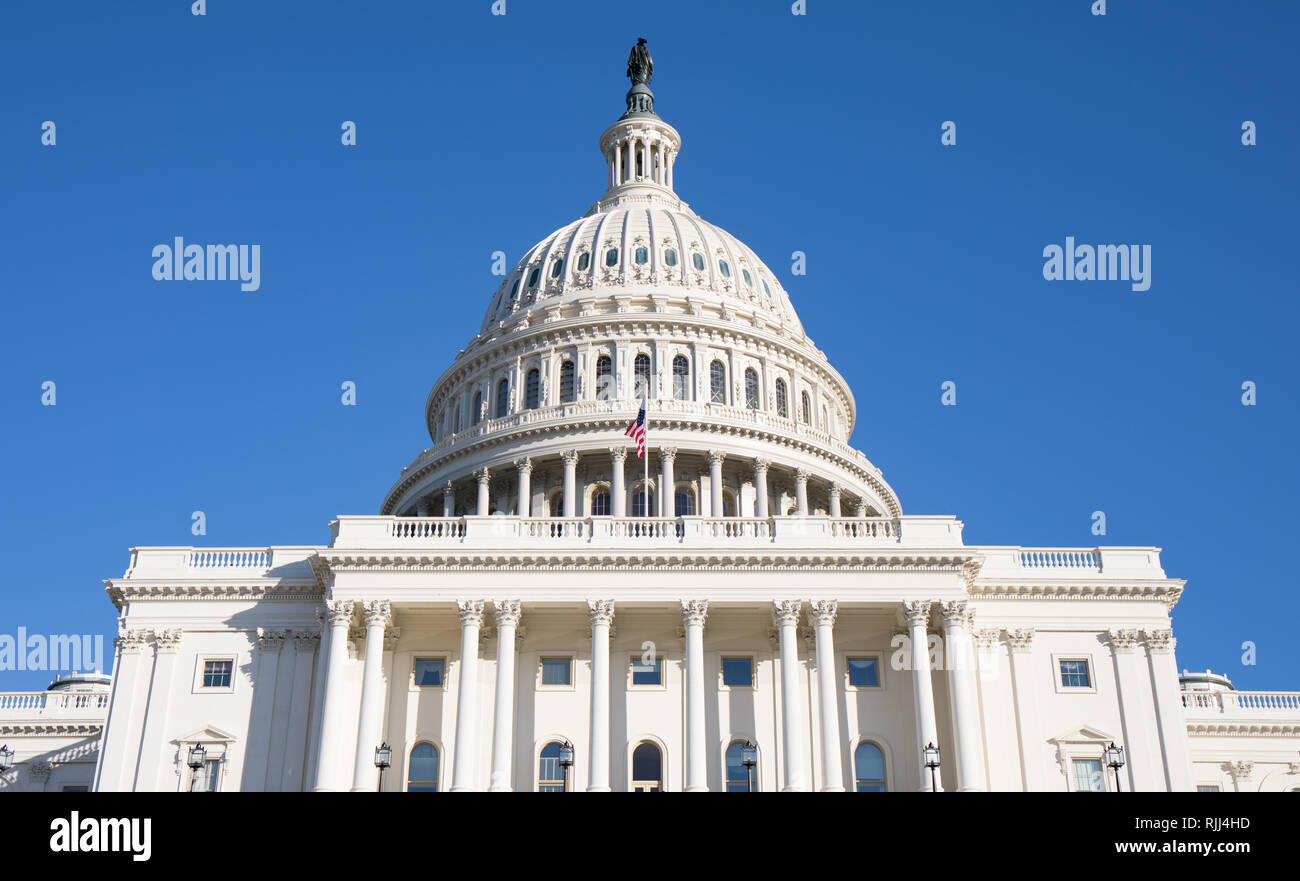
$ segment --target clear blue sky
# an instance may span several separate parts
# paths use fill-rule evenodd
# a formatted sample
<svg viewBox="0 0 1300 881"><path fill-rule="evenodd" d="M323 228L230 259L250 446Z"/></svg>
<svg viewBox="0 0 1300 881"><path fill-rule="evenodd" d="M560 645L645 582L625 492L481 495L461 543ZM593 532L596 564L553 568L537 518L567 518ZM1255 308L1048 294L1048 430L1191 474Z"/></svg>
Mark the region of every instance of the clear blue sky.
<svg viewBox="0 0 1300 881"><path fill-rule="evenodd" d="M1180 666L1226 672L1243 688L1300 689L1296 552L1297 209L1296 3L1111 2L1105 18L1090 15L1090 0L874 3L809 0L807 17L792 17L789 2L600 2L508 0L506 17L491 16L489 0L437 3L208 1L206 18L191 16L188 2L9 2L0 11L0 293L1 631L114 633L115 617L100 580L123 574L131 545L323 544L336 514L373 513L402 466L428 445L421 413L429 386L477 329L495 286L489 255L499 248L513 261L550 231L580 216L604 189L596 136L623 111L625 57L636 37L646 36L655 58L656 109L684 135L675 185L698 213L749 243L781 275L810 334L855 389L859 418L853 442L883 469L909 513L958 515L970 544L1162 546L1166 572L1189 582L1174 616ZM179 234L191 242L261 244L262 287L153 281L151 249ZM1152 245L1152 287L1043 280L1043 248L1070 235L1080 242ZM0 690L43 687L46 674L0 673ZM342 120L358 123L358 147L339 144ZM808 276L790 276L790 253L807 252ZM340 405L342 381L358 383L358 407ZM942 121L958 123L957 147L940 146ZM1258 147L1241 145L1241 121L1257 122ZM207 512L207 536L190 535L191 511ZM958 406L940 406L942 382L957 382ZM57 382L57 406L41 407L41 383ZM42 121L56 121L57 146L40 145ZM1107 536L1091 535L1092 511L1107 513ZM1240 404L1245 380L1257 382L1258 406ZM1245 640L1257 643L1258 665L1240 663Z"/></svg>

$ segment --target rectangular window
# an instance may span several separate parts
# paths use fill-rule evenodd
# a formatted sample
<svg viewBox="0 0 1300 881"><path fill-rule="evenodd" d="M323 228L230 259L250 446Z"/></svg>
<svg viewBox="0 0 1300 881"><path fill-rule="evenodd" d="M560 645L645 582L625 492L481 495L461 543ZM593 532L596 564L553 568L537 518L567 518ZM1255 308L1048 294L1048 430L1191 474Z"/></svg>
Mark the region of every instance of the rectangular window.
<svg viewBox="0 0 1300 881"><path fill-rule="evenodd" d="M203 768L191 772L192 778L192 792L218 792L221 758L210 758L205 761Z"/></svg>
<svg viewBox="0 0 1300 881"><path fill-rule="evenodd" d="M1102 768L1100 759L1076 759L1072 761L1074 774L1074 791L1081 792L1097 792L1104 791Z"/></svg>
<svg viewBox="0 0 1300 881"><path fill-rule="evenodd" d="M204 663L202 683L202 688L216 688L227 689L231 687L233 668L233 660L206 660Z"/></svg>
<svg viewBox="0 0 1300 881"><path fill-rule="evenodd" d="M414 672L414 684L418 687L443 687L445 682L445 658L416 658Z"/></svg>
<svg viewBox="0 0 1300 881"><path fill-rule="evenodd" d="M643 662L641 658L635 656L632 660L632 686L658 686L663 684L663 663L662 658L655 658L648 663Z"/></svg>
<svg viewBox="0 0 1300 881"><path fill-rule="evenodd" d="M1220 790L1219 785L1205 784L1197 786L1197 792L1219 792Z"/></svg>
<svg viewBox="0 0 1300 881"><path fill-rule="evenodd" d="M572 685L572 659L567 657L541 658L541 686L559 686L566 687Z"/></svg>
<svg viewBox="0 0 1300 881"><path fill-rule="evenodd" d="M1090 677L1087 659L1060 659L1059 664L1061 687L1066 688L1078 688L1087 689L1092 687Z"/></svg>
<svg viewBox="0 0 1300 881"><path fill-rule="evenodd" d="M751 658L745 657L738 658L722 658L722 669L723 685L731 687L753 687L753 662Z"/></svg>
<svg viewBox="0 0 1300 881"><path fill-rule="evenodd" d="M850 686L862 688L875 688L880 686L879 676L878 659L873 657L867 658L863 657L855 658L847 658L848 680Z"/></svg>

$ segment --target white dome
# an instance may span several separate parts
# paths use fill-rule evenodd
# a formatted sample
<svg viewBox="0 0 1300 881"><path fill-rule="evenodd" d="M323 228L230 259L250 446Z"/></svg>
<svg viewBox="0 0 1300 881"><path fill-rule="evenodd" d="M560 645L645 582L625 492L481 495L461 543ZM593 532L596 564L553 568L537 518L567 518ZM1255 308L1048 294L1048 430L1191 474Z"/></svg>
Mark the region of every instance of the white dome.
<svg viewBox="0 0 1300 881"><path fill-rule="evenodd" d="M758 313L772 324L783 325L794 337L803 339L804 331L787 293L773 273L749 247L726 231L701 219L678 201L646 196L597 204L585 217L557 230L530 249L508 275L494 295L481 329L486 333L507 326L513 317L543 307L591 297L659 290L669 296L689 296L703 302L729 306L735 315Z"/></svg>

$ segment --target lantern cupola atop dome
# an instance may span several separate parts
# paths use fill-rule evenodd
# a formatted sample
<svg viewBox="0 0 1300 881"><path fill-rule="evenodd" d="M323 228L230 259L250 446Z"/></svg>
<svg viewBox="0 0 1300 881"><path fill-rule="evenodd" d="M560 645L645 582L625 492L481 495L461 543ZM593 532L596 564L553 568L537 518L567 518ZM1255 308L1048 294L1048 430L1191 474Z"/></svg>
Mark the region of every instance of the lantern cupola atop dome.
<svg viewBox="0 0 1300 881"><path fill-rule="evenodd" d="M600 135L599 146L607 165L607 189L600 202L614 205L632 198L636 201L662 201L677 205L681 204L673 192L673 165L680 150L681 138L677 131L654 112L654 96L649 87L653 71L653 63L644 38L640 38L629 54L627 73L633 84L626 94L626 112Z"/></svg>

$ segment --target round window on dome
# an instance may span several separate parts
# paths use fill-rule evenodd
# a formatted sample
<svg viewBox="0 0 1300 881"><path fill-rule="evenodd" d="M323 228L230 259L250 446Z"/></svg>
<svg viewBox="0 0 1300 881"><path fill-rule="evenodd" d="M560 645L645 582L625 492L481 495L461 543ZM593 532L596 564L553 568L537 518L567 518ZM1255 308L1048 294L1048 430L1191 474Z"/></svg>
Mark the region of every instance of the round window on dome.
<svg viewBox="0 0 1300 881"><path fill-rule="evenodd" d="M719 260L719 268L721 273L724 278L731 278L731 271L728 263L724 260Z"/></svg>
<svg viewBox="0 0 1300 881"><path fill-rule="evenodd" d="M608 267L613 267L617 265L618 261L618 250L613 248L607 250L605 257L605 265Z"/></svg>
<svg viewBox="0 0 1300 881"><path fill-rule="evenodd" d="M677 255L674 249L667 249L664 254L664 261L666 266L673 267L677 266Z"/></svg>
<svg viewBox="0 0 1300 881"><path fill-rule="evenodd" d="M535 267L529 277L527 284L528 287L534 287L537 285L540 275L540 267Z"/></svg>
<svg viewBox="0 0 1300 881"><path fill-rule="evenodd" d="M744 282L747 287L752 287L752 279L750 274L748 270L742 268L742 274Z"/></svg>
<svg viewBox="0 0 1300 881"><path fill-rule="evenodd" d="M637 265L645 265L648 261L648 249L644 247L635 248L634 255L634 260Z"/></svg>
<svg viewBox="0 0 1300 881"><path fill-rule="evenodd" d="M704 271L705 267L705 262L701 254L695 252L692 256L692 261L694 268L698 271Z"/></svg>
<svg viewBox="0 0 1300 881"><path fill-rule="evenodd" d="M558 260L553 263L551 274L551 278L558 278L562 274L564 262L563 260Z"/></svg>
<svg viewBox="0 0 1300 881"><path fill-rule="evenodd" d="M578 272L586 271L590 264L590 253L584 252L578 257L577 268Z"/></svg>

